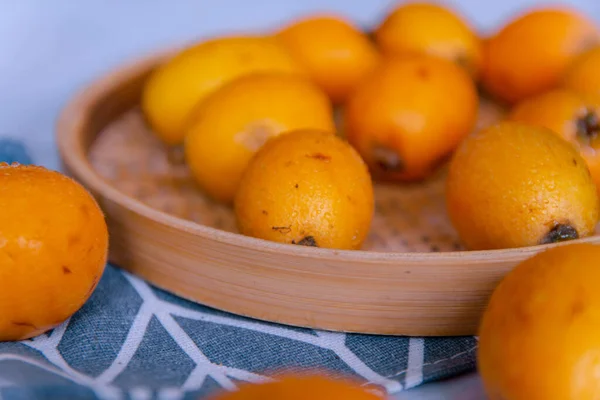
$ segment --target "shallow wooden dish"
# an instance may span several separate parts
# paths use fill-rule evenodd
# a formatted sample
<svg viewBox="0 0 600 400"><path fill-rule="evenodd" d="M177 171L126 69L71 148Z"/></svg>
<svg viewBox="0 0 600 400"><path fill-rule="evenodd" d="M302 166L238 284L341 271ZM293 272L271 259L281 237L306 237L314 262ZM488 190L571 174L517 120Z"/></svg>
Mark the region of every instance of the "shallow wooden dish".
<svg viewBox="0 0 600 400"><path fill-rule="evenodd" d="M110 231L110 260L160 287L188 299L233 313L285 324L338 331L419 336L475 334L481 313L492 290L502 276L519 262L549 246L494 251L463 252L443 210L443 176L439 176L422 185L377 186L377 211L371 235L363 251L339 251L273 243L237 235L231 211L204 198L189 178L185 166L173 161L147 129L136 107L144 80L151 69L169 54L161 54L123 67L98 80L74 97L61 114L57 129L59 150L65 171L84 184L95 196L105 211ZM600 242L599 236L578 241Z"/></svg>

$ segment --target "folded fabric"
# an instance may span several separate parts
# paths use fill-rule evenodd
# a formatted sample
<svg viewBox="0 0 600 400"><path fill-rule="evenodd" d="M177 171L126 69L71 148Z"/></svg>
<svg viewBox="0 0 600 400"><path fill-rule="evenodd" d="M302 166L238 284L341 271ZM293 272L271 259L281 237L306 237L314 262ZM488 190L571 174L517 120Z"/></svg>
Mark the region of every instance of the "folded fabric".
<svg viewBox="0 0 600 400"><path fill-rule="evenodd" d="M300 328L258 321L223 312L182 299L158 289L113 265L107 265L104 275L89 301L67 322L50 332L22 342L0 343L0 399L201 399L219 390L233 390L242 381L258 382L273 379L283 371L317 369L329 374L344 374L359 380L366 386L382 389L390 394L428 382L443 379L474 369L477 340L473 337L426 338L349 334ZM9 139L0 139L0 161L30 163L29 155L21 142Z"/></svg>

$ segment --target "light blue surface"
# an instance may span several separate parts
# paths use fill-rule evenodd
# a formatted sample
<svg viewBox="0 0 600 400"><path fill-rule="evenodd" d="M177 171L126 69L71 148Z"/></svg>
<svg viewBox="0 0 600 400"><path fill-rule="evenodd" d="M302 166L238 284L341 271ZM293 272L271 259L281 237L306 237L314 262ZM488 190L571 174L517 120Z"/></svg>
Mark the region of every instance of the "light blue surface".
<svg viewBox="0 0 600 400"><path fill-rule="evenodd" d="M326 10L345 14L364 26L372 24L395 2L378 0L299 0L295 1L273 0L222 0L170 0L0 0L0 136L9 135L19 137L26 141L35 160L51 168L58 168L54 144L53 130L57 113L75 90L102 73L121 63L161 48L221 32L252 30L267 28L302 13ZM482 29L491 30L517 9L545 3L541 1L507 0L503 1L456 0L447 2L457 6ZM399 399L421 400L454 399L468 400L482 398L479 382L474 374L448 383L431 385L400 395ZM575 0L563 3L574 6L596 18L600 18L600 2L596 0Z"/></svg>

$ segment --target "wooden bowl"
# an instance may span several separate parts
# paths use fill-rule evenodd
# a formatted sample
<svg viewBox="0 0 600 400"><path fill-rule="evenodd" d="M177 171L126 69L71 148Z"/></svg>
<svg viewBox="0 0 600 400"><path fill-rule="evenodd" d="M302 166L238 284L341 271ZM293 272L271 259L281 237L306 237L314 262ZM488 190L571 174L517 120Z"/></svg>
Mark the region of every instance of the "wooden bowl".
<svg viewBox="0 0 600 400"><path fill-rule="evenodd" d="M58 145L65 172L84 184L96 198L105 212L110 232L110 260L159 287L191 300L232 313L285 324L337 331L418 336L476 334L479 319L489 295L501 277L518 263L549 246L489 251L462 251L455 233L446 217L443 205L443 174L419 185L376 186L377 209L370 238L361 251L341 251L273 243L236 234L232 210L209 201L193 183L186 168L174 153L164 148L147 128L137 107L143 83L149 72L169 54L157 55L121 68L96 81L72 99L61 115L57 127ZM581 242L599 242L599 236L577 240Z"/></svg>

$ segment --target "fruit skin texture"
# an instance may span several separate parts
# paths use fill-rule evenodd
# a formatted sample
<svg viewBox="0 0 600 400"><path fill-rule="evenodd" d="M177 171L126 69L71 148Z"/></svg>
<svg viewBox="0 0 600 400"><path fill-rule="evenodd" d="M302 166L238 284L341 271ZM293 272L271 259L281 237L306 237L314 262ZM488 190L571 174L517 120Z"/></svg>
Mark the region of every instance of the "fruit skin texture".
<svg viewBox="0 0 600 400"><path fill-rule="evenodd" d="M573 228L580 238L593 234L598 219L599 207L598 195L584 160L573 146L548 129L541 127L513 122L501 122L468 137L456 151L450 164L447 180L446 199L448 214L464 245L471 250L513 248L541 244L562 235L573 236Z"/></svg>
<svg viewBox="0 0 600 400"><path fill-rule="evenodd" d="M369 166L375 179L391 181L412 181L421 180L432 174L442 162L474 127L478 110L478 97L475 85L464 69L449 61L432 56L415 55L404 57L392 57L380 65L357 89L349 99L344 112L344 128L347 139L359 152Z"/></svg>
<svg viewBox="0 0 600 400"><path fill-rule="evenodd" d="M587 164L597 188L600 192L600 95L588 94L582 94L564 89L554 89L522 101L515 106L508 116L509 120L546 127L574 145L580 152Z"/></svg>
<svg viewBox="0 0 600 400"><path fill-rule="evenodd" d="M282 243L341 249L359 249L369 231L374 211L373 185L366 166L356 151L346 142L335 135L315 130L296 130L269 140L251 161L245 172L235 199L234 209L240 232L245 235Z"/></svg>
<svg viewBox="0 0 600 400"><path fill-rule="evenodd" d="M335 127L331 103L323 92L311 82L301 77L284 74L256 74L243 77L229 83L214 93L195 111L187 131L184 146L186 162L199 185L213 198L227 204L232 202L243 171L251 158L267 139L288 130L307 128L321 129L334 133Z"/></svg>
<svg viewBox="0 0 600 400"><path fill-rule="evenodd" d="M380 59L379 54L374 44L361 32L349 22L337 16L329 15L316 15L299 19L284 28L277 35L291 52L306 69L311 77L330 97L334 103L342 103L361 80L376 67Z"/></svg>
<svg viewBox="0 0 600 400"><path fill-rule="evenodd" d="M473 77L478 77L483 57L481 42L478 36L471 26L460 16L449 9L439 4L422 2L409 2L394 9L375 31L375 40L384 54L423 53L444 58L456 62L467 69Z"/></svg>
<svg viewBox="0 0 600 400"><path fill-rule="evenodd" d="M490 400L591 400L600 398L600 382L597 375L600 362L600 273L597 263L600 258L600 247L596 245L572 243L559 246L536 255L521 263L504 278L496 288L483 315L479 331L478 368Z"/></svg>
<svg viewBox="0 0 600 400"><path fill-rule="evenodd" d="M556 9L546 8L532 10L516 17L488 40L484 48L484 65L482 79L485 88L494 96L507 103L514 103L557 86L561 81L566 70L574 58L599 40L598 30L592 21L570 9Z"/></svg>
<svg viewBox="0 0 600 400"><path fill-rule="evenodd" d="M323 376L313 375L286 375L273 382L257 384L245 384L241 385L238 391L221 394L215 396L210 400L329 400L335 399L352 400L382 400L382 398L363 389L356 383L344 380L327 378Z"/></svg>
<svg viewBox="0 0 600 400"><path fill-rule="evenodd" d="M184 128L190 113L196 105L208 95L222 85L238 77L257 72L277 72L304 75L306 73L282 44L274 38L266 36L232 36L212 39L201 42L185 49L168 60L154 71L146 82L142 93L141 106L148 123L159 138L168 145L180 145L184 139Z"/></svg>
<svg viewBox="0 0 600 400"><path fill-rule="evenodd" d="M0 269L0 280L2 287L0 294L0 341L23 340L40 334L60 324L77 311L87 300L95 288L104 270L107 257L108 239L107 227L102 212L90 194L76 182L59 173L35 166L22 166L0 163Z"/></svg>
<svg viewBox="0 0 600 400"><path fill-rule="evenodd" d="M585 52L576 58L568 69L563 80L563 87L569 89L585 94L600 96L600 45Z"/></svg>

